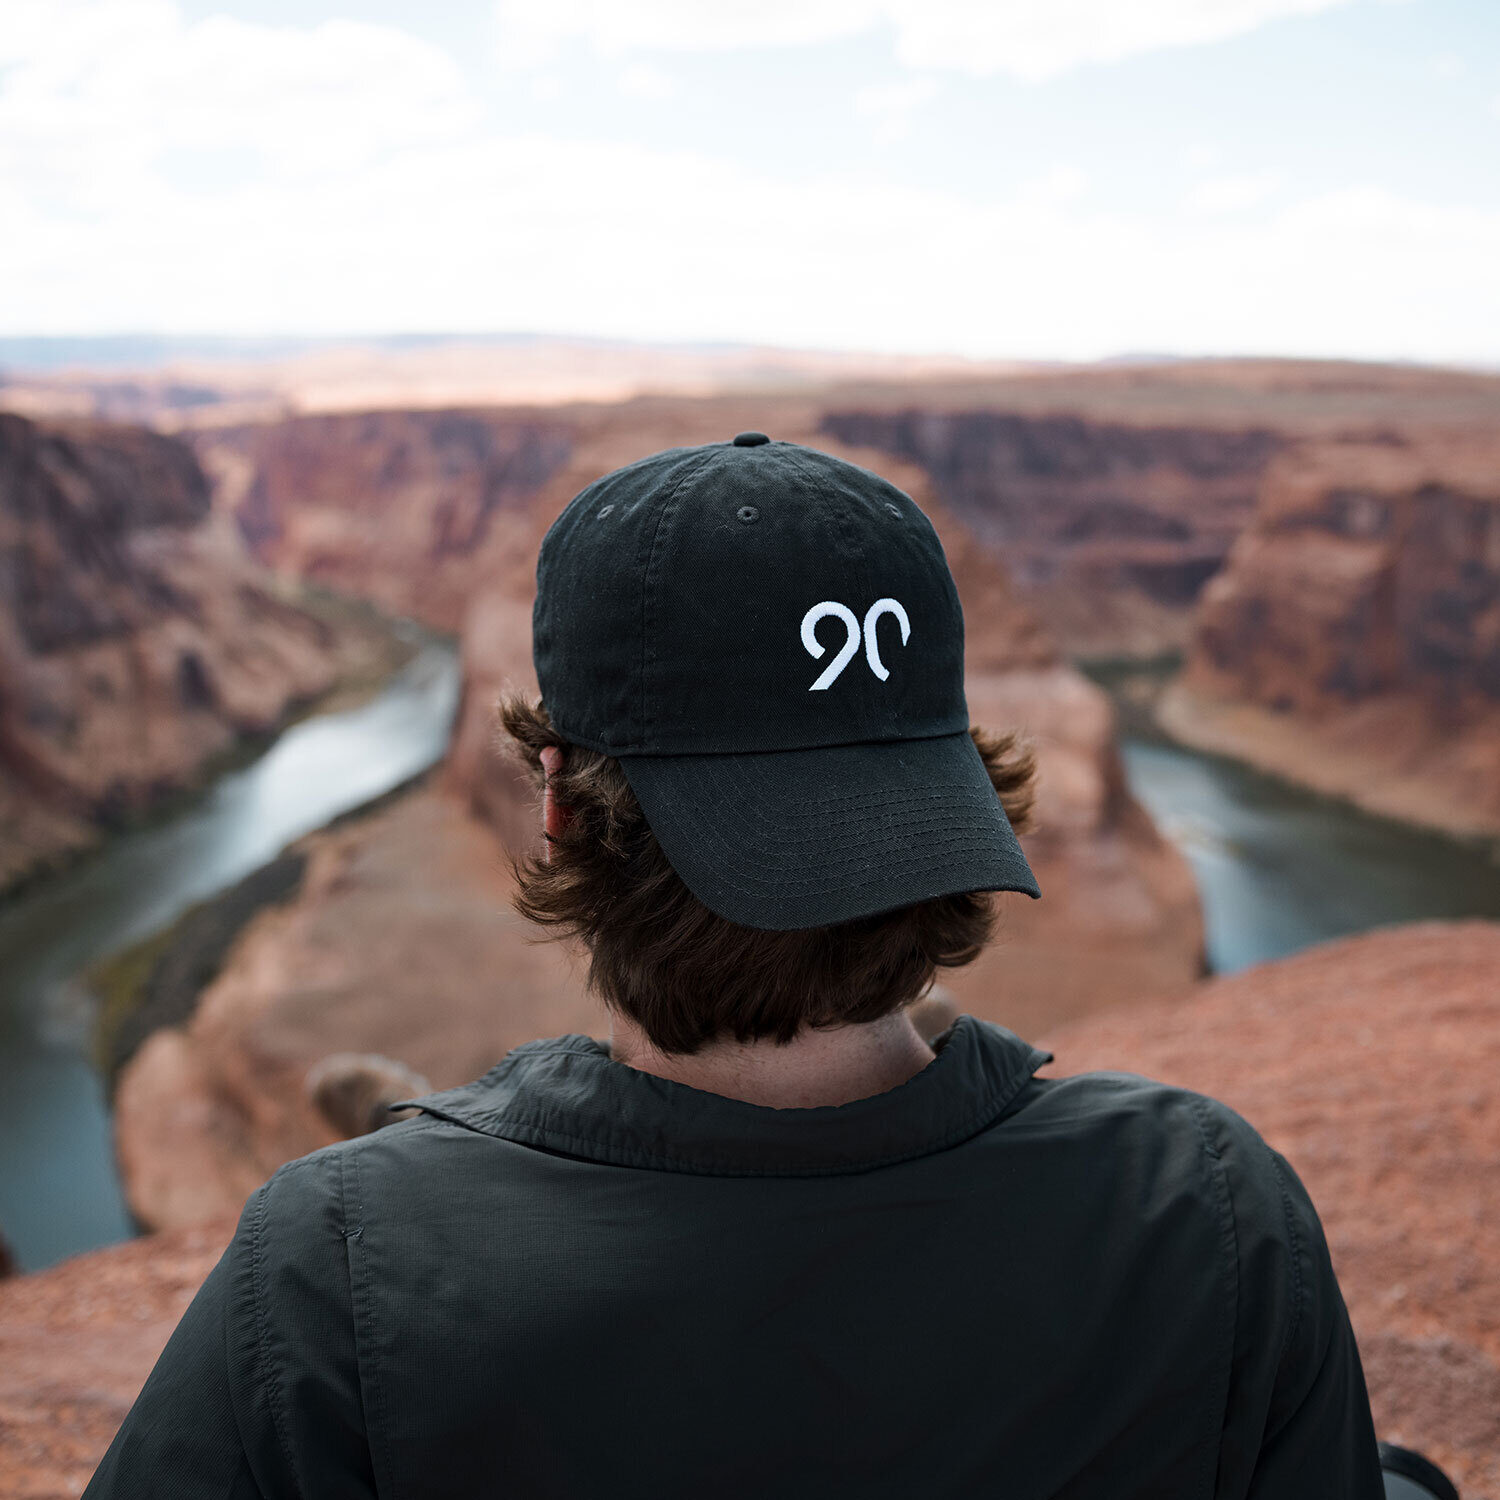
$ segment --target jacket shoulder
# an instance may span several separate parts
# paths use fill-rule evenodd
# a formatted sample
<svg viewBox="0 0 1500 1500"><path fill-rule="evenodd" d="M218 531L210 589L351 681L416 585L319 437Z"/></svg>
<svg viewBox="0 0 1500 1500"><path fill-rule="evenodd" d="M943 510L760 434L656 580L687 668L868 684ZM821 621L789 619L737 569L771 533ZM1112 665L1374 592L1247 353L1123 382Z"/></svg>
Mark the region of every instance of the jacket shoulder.
<svg viewBox="0 0 1500 1500"><path fill-rule="evenodd" d="M363 1186L377 1180L397 1185L407 1173L421 1171L443 1157L454 1139L467 1133L460 1127L426 1115L396 1122L372 1132L324 1146L280 1165L248 1201L241 1222L241 1235L252 1216L262 1228L273 1225L284 1231L299 1231L310 1238L329 1233L341 1237L357 1230Z"/></svg>
<svg viewBox="0 0 1500 1500"><path fill-rule="evenodd" d="M1243 1271L1277 1280L1283 1270L1294 1288L1298 1280L1292 1262L1322 1237L1310 1200L1287 1162L1242 1114L1215 1097L1132 1073L1100 1071L1034 1081L1035 1105L1046 1119L1065 1118L1089 1153L1119 1162L1153 1163L1156 1170L1186 1172L1193 1163L1217 1185L1232 1219L1237 1256ZM1277 1269L1266 1263L1274 1258L1283 1262Z"/></svg>
<svg viewBox="0 0 1500 1500"><path fill-rule="evenodd" d="M1115 1131L1125 1131L1127 1140L1140 1136L1186 1133L1198 1137L1205 1150L1216 1159L1244 1155L1252 1159L1268 1149L1259 1133L1244 1117L1214 1097L1126 1071L1101 1070L1034 1080L1035 1100L1045 1111L1063 1111L1083 1129L1096 1125Z"/></svg>

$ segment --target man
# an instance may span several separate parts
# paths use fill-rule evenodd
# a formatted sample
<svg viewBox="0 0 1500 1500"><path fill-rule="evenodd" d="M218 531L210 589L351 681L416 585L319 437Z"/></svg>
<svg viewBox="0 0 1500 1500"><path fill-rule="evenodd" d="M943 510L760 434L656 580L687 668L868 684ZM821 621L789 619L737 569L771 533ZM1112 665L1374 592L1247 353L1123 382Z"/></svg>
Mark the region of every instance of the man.
<svg viewBox="0 0 1500 1500"><path fill-rule="evenodd" d="M539 562L533 648L543 702L507 701L503 720L544 786L545 855L517 863L519 909L587 948L592 984L611 1010L610 1044L572 1035L520 1046L479 1082L419 1099L420 1116L288 1164L249 1200L234 1241L185 1316L87 1494L226 1497L888 1497L1374 1499L1383 1486L1359 1357L1316 1214L1293 1170L1236 1114L1210 1099L1121 1074L1038 1079L1049 1057L1002 1028L964 1015L928 1043L907 1015L939 970L971 961L989 936L994 892L1039 893L1013 830L1029 807L1031 764L1013 741L970 729L964 696L962 612L936 533L911 499L875 475L810 449L744 432L731 442L658 454L606 476L574 498L547 535Z"/></svg>

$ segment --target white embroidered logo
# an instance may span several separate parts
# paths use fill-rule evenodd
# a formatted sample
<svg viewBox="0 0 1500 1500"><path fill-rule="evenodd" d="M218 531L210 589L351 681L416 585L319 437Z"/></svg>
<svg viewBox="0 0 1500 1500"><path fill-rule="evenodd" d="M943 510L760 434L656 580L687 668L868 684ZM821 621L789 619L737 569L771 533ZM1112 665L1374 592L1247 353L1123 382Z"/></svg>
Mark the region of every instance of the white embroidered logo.
<svg viewBox="0 0 1500 1500"><path fill-rule="evenodd" d="M824 601L814 605L805 614L801 623L801 637L804 647L815 660L824 656L826 648L816 638L816 626L825 617L834 616L843 623L848 636L841 649L810 687L810 691L826 690L845 668L858 650L862 633L867 661L875 677L884 682L891 675L881 660L876 633L876 623L883 614L893 614L899 622L902 646L906 645L910 635L910 624L904 607L895 598L883 598L876 601L865 614L862 630L858 618L848 607L835 601Z"/></svg>

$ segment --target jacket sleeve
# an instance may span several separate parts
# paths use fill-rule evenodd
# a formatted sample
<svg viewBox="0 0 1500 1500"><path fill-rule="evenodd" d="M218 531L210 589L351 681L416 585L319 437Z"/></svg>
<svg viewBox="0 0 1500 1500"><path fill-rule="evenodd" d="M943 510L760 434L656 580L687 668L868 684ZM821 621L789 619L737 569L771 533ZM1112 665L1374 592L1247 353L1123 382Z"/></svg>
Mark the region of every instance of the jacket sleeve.
<svg viewBox="0 0 1500 1500"><path fill-rule="evenodd" d="M1358 1348L1316 1209L1295 1171L1240 1116L1215 1103L1212 1127L1230 1191L1238 1258L1236 1339L1220 1459L1218 1496L1252 1500L1381 1500L1384 1490L1372 1417Z"/></svg>
<svg viewBox="0 0 1500 1500"><path fill-rule="evenodd" d="M203 1283L168 1342L84 1494L84 1500L114 1500L118 1497L155 1494L175 1500L212 1496L230 1500L253 1500L260 1495L245 1456L234 1413L230 1379L224 1356L224 1332L227 1289L231 1282L238 1235Z"/></svg>
<svg viewBox="0 0 1500 1500"><path fill-rule="evenodd" d="M363 1422L343 1221L340 1154L336 1148L289 1163L247 1201L234 1238L184 1314L83 1496L85 1500L113 1500L148 1495L165 1500L305 1500L331 1493L360 1500L375 1494Z"/></svg>

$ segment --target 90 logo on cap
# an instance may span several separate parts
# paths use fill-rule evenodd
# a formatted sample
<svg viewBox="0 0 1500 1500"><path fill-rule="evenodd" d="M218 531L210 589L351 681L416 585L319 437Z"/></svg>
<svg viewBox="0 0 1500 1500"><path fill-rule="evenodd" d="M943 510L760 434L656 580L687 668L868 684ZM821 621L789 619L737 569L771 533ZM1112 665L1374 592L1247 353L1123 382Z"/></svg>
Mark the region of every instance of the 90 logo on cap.
<svg viewBox="0 0 1500 1500"><path fill-rule="evenodd" d="M804 647L815 660L824 656L826 649L816 638L816 626L824 617L833 616L842 621L848 636L839 652L811 685L809 691L826 690L840 674L858 650L862 634L864 642L866 659L874 675L881 681L887 680L890 674L880 658L875 626L881 615L893 614L899 622L902 646L909 642L910 624L904 607L895 598L878 599L865 614L862 627L854 612L837 601L823 601L812 606L802 618L801 637Z"/></svg>

